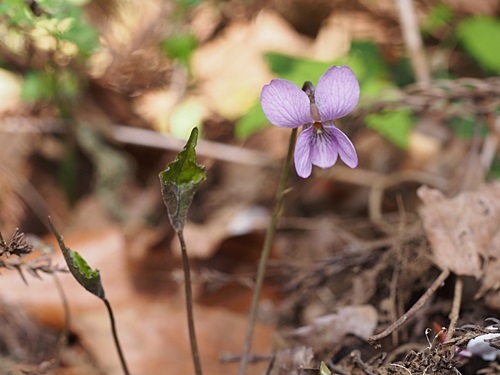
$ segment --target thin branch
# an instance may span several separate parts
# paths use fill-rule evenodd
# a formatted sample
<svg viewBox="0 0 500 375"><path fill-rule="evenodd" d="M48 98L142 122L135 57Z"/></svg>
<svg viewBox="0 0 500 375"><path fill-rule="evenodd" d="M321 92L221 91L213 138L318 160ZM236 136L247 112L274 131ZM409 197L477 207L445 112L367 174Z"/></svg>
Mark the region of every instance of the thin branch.
<svg viewBox="0 0 500 375"><path fill-rule="evenodd" d="M223 363L229 363L240 362L241 358L241 355L230 353L223 353L223 354L219 356L219 361ZM256 363L269 361L276 357L274 356L276 355L266 355L250 354L248 359L248 363Z"/></svg>
<svg viewBox="0 0 500 375"><path fill-rule="evenodd" d="M192 291L191 286L190 268L186 245L184 239L182 230L176 232L181 246L183 267L184 269L186 305L189 333L190 342L194 366L196 375L201 375L202 373L200 358L196 338L194 320Z"/></svg>
<svg viewBox="0 0 500 375"><path fill-rule="evenodd" d="M419 310L424 306L424 305L436 291L436 290L440 288L444 282L448 277L450 273L449 269L444 269L438 277L424 294L420 298L410 309L407 313L402 316L395 322L388 327L382 332L376 335L371 336L368 340L372 345L376 342L384 338L389 335L400 327Z"/></svg>
<svg viewBox="0 0 500 375"><path fill-rule="evenodd" d="M265 153L257 151L245 149L243 148L200 139L197 145L196 152L200 155L224 161L257 166L267 166L273 164L273 160ZM185 141L168 135L164 135L152 130L135 128L126 126L117 125L112 128L112 138L116 141L124 143L156 148L174 150L180 150L184 147Z"/></svg>
<svg viewBox="0 0 500 375"><path fill-rule="evenodd" d="M442 190L446 190L449 184L447 180L439 176L419 171L400 171L389 175L379 175L379 177L371 182L371 188L369 194L369 205L368 205L370 220L381 229L391 234L395 232L394 226L384 220L382 212L382 203L385 191L389 188L405 182L415 182L436 187Z"/></svg>
<svg viewBox="0 0 500 375"><path fill-rule="evenodd" d="M424 50L417 19L415 9L412 3L412 0L395 0L398 6L402 31L403 36L411 61L415 75L417 81L424 83L429 83L431 79L430 70Z"/></svg>
<svg viewBox="0 0 500 375"><path fill-rule="evenodd" d="M454 292L454 297L451 311L449 316L450 322L447 333L446 340L450 340L452 337L455 330L460 311L463 291L463 280L461 276L457 276L456 278Z"/></svg>
<svg viewBox="0 0 500 375"><path fill-rule="evenodd" d="M119 341L118 338L115 321L114 315L111 306L109 302L106 298L104 298L100 300L102 300L107 308L111 323L112 333L114 339L115 345L117 349L121 365L125 375L130 375L121 346Z"/></svg>

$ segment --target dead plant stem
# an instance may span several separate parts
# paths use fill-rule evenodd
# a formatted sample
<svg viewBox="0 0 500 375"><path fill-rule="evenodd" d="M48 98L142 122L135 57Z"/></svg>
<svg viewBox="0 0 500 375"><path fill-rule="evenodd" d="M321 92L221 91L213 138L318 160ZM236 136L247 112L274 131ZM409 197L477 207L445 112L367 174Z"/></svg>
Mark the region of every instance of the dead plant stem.
<svg viewBox="0 0 500 375"><path fill-rule="evenodd" d="M184 276L185 292L187 316L189 333L190 342L193 361L194 366L196 375L202 375L201 363L196 339L194 320L192 290L191 285L190 268L186 245L184 239L182 230L176 232L180 243L182 254L182 259L184 271Z"/></svg>
<svg viewBox="0 0 500 375"><path fill-rule="evenodd" d="M289 146L287 156L282 170L278 188L276 194L274 207L271 222L268 227L260 258L258 267L255 287L250 310L248 319L248 323L244 347L240 364L239 375L245 375L248 358L251 346L254 328L256 319L258 304L266 270L270 250L280 215L281 216L286 189L285 189L288 178L298 128L294 128L290 136Z"/></svg>
<svg viewBox="0 0 500 375"><path fill-rule="evenodd" d="M396 320L398 315L398 297L397 288L399 280L400 264L400 256L397 256L395 261L391 280L390 285L389 297L390 301L390 308L389 315L391 320ZM392 335L392 343L394 346L398 346L398 336L395 330ZM401 248L399 245L396 251L400 252Z"/></svg>
<svg viewBox="0 0 500 375"><path fill-rule="evenodd" d="M459 316L461 305L463 290L463 279L459 276L456 277L454 292L454 295L452 307L449 317L450 321L446 336L446 340L450 340L452 338Z"/></svg>
<svg viewBox="0 0 500 375"><path fill-rule="evenodd" d="M404 41L410 57L411 62L415 75L416 80L425 84L430 83L431 78L429 65L424 50L415 9L411 0L395 0L398 6L402 32Z"/></svg>
<svg viewBox="0 0 500 375"><path fill-rule="evenodd" d="M409 309L407 313L403 315L396 321L388 327L382 332L378 334L372 336L367 340L372 344L384 338L400 327L419 310L424 306L424 305L449 276L450 272L448 269L444 269L438 277L433 283L414 305Z"/></svg>

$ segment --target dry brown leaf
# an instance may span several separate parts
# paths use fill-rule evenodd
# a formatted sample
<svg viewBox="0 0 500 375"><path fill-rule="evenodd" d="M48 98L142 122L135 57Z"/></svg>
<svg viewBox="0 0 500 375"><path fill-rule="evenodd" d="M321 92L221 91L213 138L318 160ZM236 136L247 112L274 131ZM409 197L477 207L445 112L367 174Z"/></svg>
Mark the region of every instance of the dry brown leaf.
<svg viewBox="0 0 500 375"><path fill-rule="evenodd" d="M298 328L286 334L285 338L291 339L304 345L312 347L315 352L318 352L342 343L346 335L351 334L355 335L361 338L366 339L372 335L377 327L378 319L378 315L376 309L370 305L362 305L360 306L347 306L339 308L335 313L319 317L314 320L312 324Z"/></svg>
<svg viewBox="0 0 500 375"><path fill-rule="evenodd" d="M282 18L272 11L263 10L253 23L235 23L226 28L222 34L214 40L199 47L193 55L192 64L193 73L196 79L201 82L200 90L207 99L211 107L219 113L228 118L236 118L245 113L258 99L263 85L269 82L272 77L262 55L266 51L270 50L294 55L303 53L310 50L310 40L294 31Z"/></svg>
<svg viewBox="0 0 500 375"><path fill-rule="evenodd" d="M303 369L313 367L314 354L312 348L302 346L280 350L276 351L274 365L269 375L298 375L303 374Z"/></svg>
<svg viewBox="0 0 500 375"><path fill-rule="evenodd" d="M211 215L208 221L203 224L197 224L193 222L187 222L184 231L185 240L190 256L194 258L207 259L214 256L223 241L231 238L249 234L266 226L269 220L269 215L266 209L262 207L249 207L242 204L223 207L219 209ZM181 252L177 237L172 239L171 247L180 259Z"/></svg>
<svg viewBox="0 0 500 375"><path fill-rule="evenodd" d="M500 222L500 183L491 183L483 186L475 191L465 192L453 198L446 198L440 191L421 186L417 193L424 203L423 212L424 226L431 244L435 261L439 267L448 269L458 275L464 275L480 277L484 271L482 261L491 258L497 258L499 254L500 233L498 229ZM492 277L486 276L485 281Z"/></svg>
<svg viewBox="0 0 500 375"><path fill-rule="evenodd" d="M500 258L499 254L500 248L500 235L496 234L492 240L491 248L493 252L489 254L490 257L487 261L482 281L480 290L478 295L481 295L487 291L492 290L496 291L500 289ZM496 298L500 298L497 294ZM500 303L497 305L500 306Z"/></svg>

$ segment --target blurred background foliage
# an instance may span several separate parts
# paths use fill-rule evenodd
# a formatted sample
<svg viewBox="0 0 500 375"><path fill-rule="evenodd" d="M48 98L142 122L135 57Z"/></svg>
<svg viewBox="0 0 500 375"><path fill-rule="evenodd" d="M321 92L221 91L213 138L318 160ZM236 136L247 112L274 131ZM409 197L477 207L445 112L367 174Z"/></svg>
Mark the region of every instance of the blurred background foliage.
<svg viewBox="0 0 500 375"><path fill-rule="evenodd" d="M83 124L102 132L105 123L145 128L185 139L193 127L198 126L213 139L241 143L269 125L259 105L259 88L273 77L288 79L300 86L306 79L315 83L328 66L347 64L354 70L360 82L362 96L358 109L362 124L381 135L398 148L407 150L412 132L421 115L419 107L406 101L405 91L416 81L400 35L391 40L390 36L399 33L398 18L393 5L373 5L361 0L354 2L351 8L340 5L335 9L323 2L293 1L289 6L279 1L268 3L258 1L184 0L143 4L135 1L47 0L5 0L0 3L0 66L11 78L0 81L7 93L14 79L20 86L19 104L5 112L60 120L65 150L59 160L60 180L70 201L77 199L80 168L76 163L83 143L76 128ZM423 1L415 1L423 39L434 79L451 81L466 77L485 79L500 74L500 24L497 8L488 3L483 4L484 11L472 11L459 1ZM464 104L464 98L448 95L454 90L445 85L441 116L446 124L460 137L472 137L478 124L482 135L492 130L478 114ZM347 37L340 32L339 43L332 39L322 46L318 43L331 15L345 16L331 29L338 33L348 16L342 13L354 10L365 17L352 22L363 32L351 32ZM263 27L271 11L276 15L270 29ZM384 38L377 35L378 22L388 31ZM373 19L378 20L371 36L370 30ZM331 53L327 50L336 43L340 46ZM222 129L214 132L214 122ZM203 130L208 123L211 130Z"/></svg>
<svg viewBox="0 0 500 375"><path fill-rule="evenodd" d="M106 47L99 38L99 29L90 22L88 8L92 6L88 0L41 0L37 1L5 0L0 5L2 48L5 56L0 56L0 64L4 69L16 71L12 66L12 58L22 62L22 83L22 99L28 102L51 101L58 107L69 105L71 101L77 101L91 72L92 58ZM321 61L274 52L263 53L264 60L275 76L290 80L299 85L306 79L316 82L320 75L331 65L350 65L360 80L363 98L390 98L392 94L384 89L397 87L402 88L414 81L408 58L403 54L388 62L375 42L358 40L353 42L347 55L339 59ZM475 72L483 77L494 76L500 72L500 52L497 45L500 38L500 22L498 18L489 16L457 16L449 4L438 4L428 7L426 16L422 21L422 35L429 42L445 48L452 48L463 52L477 68ZM201 43L188 27L192 11L204 1L201 0L173 1L171 14L163 21L174 24L174 28L160 42L161 50L168 59L189 70L191 57ZM369 126L378 131L399 146L405 145L412 112L405 110L396 110L393 116L389 113L369 117ZM235 132L237 137L244 138L268 124L256 101L247 113L236 121ZM196 105L182 103L173 116L174 129L184 122L187 129L178 134L188 134L191 127L200 123L202 119ZM454 72L436 69L434 78L459 78ZM393 123L403 121L395 131ZM222 7L223 3L214 2L215 7ZM387 125L383 125L384 120L388 120Z"/></svg>

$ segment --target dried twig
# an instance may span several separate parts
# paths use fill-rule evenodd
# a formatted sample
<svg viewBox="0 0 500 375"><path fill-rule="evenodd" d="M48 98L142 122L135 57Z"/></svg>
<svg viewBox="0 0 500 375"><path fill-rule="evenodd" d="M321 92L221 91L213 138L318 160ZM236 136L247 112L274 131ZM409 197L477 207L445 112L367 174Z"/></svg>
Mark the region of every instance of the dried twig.
<svg viewBox="0 0 500 375"><path fill-rule="evenodd" d="M66 272L66 269L61 268L52 265L51 259L48 254L44 254L30 261L23 261L22 257L33 252L35 247L26 239L25 234L21 232L16 228L11 241L8 245L0 231L0 257L5 256L5 258L0 258L0 268L4 268L10 270L15 269L19 274L23 281L27 284L27 281L24 275L24 270L34 277L40 278L40 273L52 274L55 272Z"/></svg>
<svg viewBox="0 0 500 375"><path fill-rule="evenodd" d="M252 364L269 361L276 357L274 356L276 355L267 355L249 354L248 359L248 363ZM223 363L231 363L240 362L241 358L241 355L237 354L229 353L222 353L219 357L219 361Z"/></svg>
<svg viewBox="0 0 500 375"><path fill-rule="evenodd" d="M494 114L500 102L500 77L492 77L487 79L463 78L452 80L437 80L433 81L429 84L424 84L420 82L406 86L403 90L392 90L393 94L393 98L385 100L375 99L368 101L364 101L364 105L358 108L355 113L360 114L371 113L375 113L385 109L393 109L401 107L410 107L414 112L419 113L425 112L428 113L437 112L441 116L446 118L459 115L470 114L477 114L481 115ZM461 106L449 106L451 104L459 102Z"/></svg>
<svg viewBox="0 0 500 375"><path fill-rule="evenodd" d="M417 81L424 83L429 83L431 79L430 70L425 53L416 16L415 8L413 7L412 0L395 0L398 6L402 31L403 36L411 61Z"/></svg>
<svg viewBox="0 0 500 375"><path fill-rule="evenodd" d="M7 244L0 232L0 256L5 255L8 259L12 255L16 255L20 257L33 251L33 247L26 239L24 233L20 232L18 228L16 228L11 240L10 244Z"/></svg>
<svg viewBox="0 0 500 375"><path fill-rule="evenodd" d="M424 306L424 305L449 276L450 272L448 269L444 269L438 277L433 283L414 305L410 309L407 313L402 316L395 322L388 327L382 332L376 335L371 336L368 340L374 346L376 342L384 338L400 327L411 317L420 309Z"/></svg>
<svg viewBox="0 0 500 375"><path fill-rule="evenodd" d="M406 182L418 182L424 185L430 185L438 188L441 190L446 190L448 183L445 179L439 176L429 174L424 172L416 171L400 171L387 176L381 175L377 180L373 181L369 196L369 212L370 220L381 229L389 233L394 233L395 229L394 226L386 222L383 218L381 207L384 193L385 190L393 186Z"/></svg>
<svg viewBox="0 0 500 375"><path fill-rule="evenodd" d="M198 140L197 148L196 150L199 155L225 161L243 164L260 166L271 165L274 160L265 153L206 140ZM125 126L115 125L112 131L112 138L119 142L163 149L180 150L184 147L185 141L176 138L172 136L164 135L152 130L135 128Z"/></svg>
<svg viewBox="0 0 500 375"><path fill-rule="evenodd" d="M459 316L462 298L463 290L463 281L462 277L457 275L455 283L453 303L451 311L449 316L450 322L446 336L446 340L450 340L452 338L457 322Z"/></svg>

